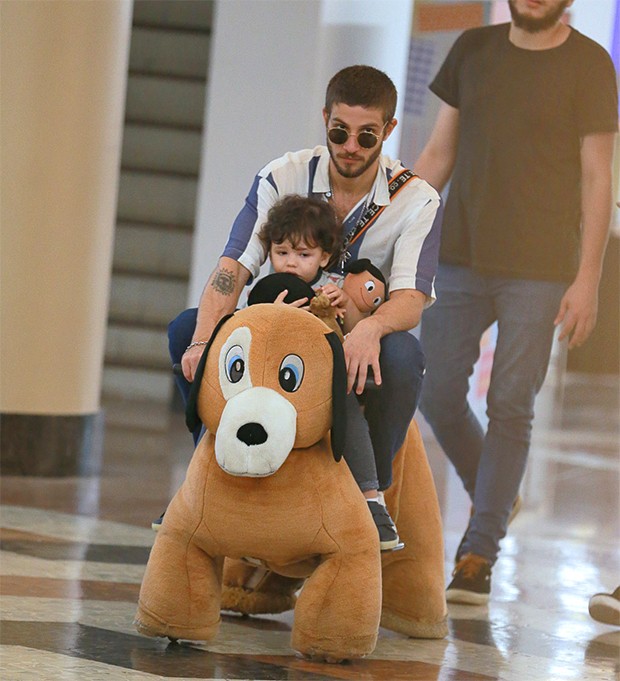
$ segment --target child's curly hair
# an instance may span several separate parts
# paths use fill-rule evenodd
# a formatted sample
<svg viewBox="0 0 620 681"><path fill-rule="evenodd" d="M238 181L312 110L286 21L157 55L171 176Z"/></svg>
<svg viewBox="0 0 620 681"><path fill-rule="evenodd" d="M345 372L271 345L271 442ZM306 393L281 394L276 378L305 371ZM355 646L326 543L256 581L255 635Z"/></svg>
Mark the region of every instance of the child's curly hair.
<svg viewBox="0 0 620 681"><path fill-rule="evenodd" d="M280 244L285 240L289 240L294 249L302 241L310 247L319 247L324 251L332 255L328 267L334 264L340 255L343 243L342 228L331 205L323 200L297 195L288 195L281 199L269 210L266 221L262 226L258 235L268 254L272 244Z"/></svg>

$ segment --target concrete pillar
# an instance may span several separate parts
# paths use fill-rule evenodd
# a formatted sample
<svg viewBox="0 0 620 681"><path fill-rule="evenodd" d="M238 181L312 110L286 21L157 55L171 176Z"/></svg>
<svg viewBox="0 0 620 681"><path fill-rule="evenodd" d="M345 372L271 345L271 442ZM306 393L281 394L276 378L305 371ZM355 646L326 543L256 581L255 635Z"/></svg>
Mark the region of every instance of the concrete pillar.
<svg viewBox="0 0 620 681"><path fill-rule="evenodd" d="M403 101L413 0L285 0L225 0L216 4L208 84L204 142L188 304L196 306L203 288L221 253L234 218L242 206L255 174L267 162L287 152L324 143L325 133L321 114L326 86L330 77L342 67L363 62L383 70L393 79ZM386 153L398 156L398 132L386 143Z"/></svg>
<svg viewBox="0 0 620 681"><path fill-rule="evenodd" d="M0 358L1 465L3 474L71 475L95 471L101 450L100 392L120 156L132 4L129 0L98 2L3 0L1 6L2 183L1 188L1 347Z"/></svg>

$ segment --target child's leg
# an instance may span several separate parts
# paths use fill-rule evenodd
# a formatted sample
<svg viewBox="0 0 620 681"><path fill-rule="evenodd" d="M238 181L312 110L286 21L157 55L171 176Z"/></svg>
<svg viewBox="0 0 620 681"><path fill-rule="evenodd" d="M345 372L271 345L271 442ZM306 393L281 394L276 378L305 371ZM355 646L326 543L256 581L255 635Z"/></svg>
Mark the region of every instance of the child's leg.
<svg viewBox="0 0 620 681"><path fill-rule="evenodd" d="M367 424L354 392L346 396L346 442L344 458L351 471L356 482L364 494L376 498L378 486L378 481L373 449Z"/></svg>
<svg viewBox="0 0 620 681"><path fill-rule="evenodd" d="M370 511L379 533L381 551L389 551L402 547L396 528L382 500L379 499L377 475L374 454L367 424L356 397L352 392L346 399L346 416L347 420L344 458L352 473L354 478L367 500Z"/></svg>

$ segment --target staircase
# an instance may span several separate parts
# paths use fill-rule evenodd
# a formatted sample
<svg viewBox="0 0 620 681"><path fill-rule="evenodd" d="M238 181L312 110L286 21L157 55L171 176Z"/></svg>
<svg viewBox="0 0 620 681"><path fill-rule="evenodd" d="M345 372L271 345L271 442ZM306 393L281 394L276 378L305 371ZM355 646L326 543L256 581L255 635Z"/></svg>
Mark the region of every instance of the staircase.
<svg viewBox="0 0 620 681"><path fill-rule="evenodd" d="M167 349L166 328L169 321L185 307L186 303L200 158L213 0L135 0L134 7L113 267L103 381L103 397L169 402L172 392L172 379Z"/></svg>

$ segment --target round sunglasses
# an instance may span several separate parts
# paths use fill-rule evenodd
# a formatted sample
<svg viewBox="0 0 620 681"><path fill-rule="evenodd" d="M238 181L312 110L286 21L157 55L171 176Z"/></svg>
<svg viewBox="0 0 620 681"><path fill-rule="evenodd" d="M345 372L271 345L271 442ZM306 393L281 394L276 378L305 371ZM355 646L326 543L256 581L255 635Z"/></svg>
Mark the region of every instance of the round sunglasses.
<svg viewBox="0 0 620 681"><path fill-rule="evenodd" d="M369 131L362 131L355 136L360 147L367 149L373 148L379 142L379 135ZM327 130L328 139L334 144L341 145L345 144L351 134L345 129L341 127L332 127ZM387 122L383 127L382 132L386 128Z"/></svg>

